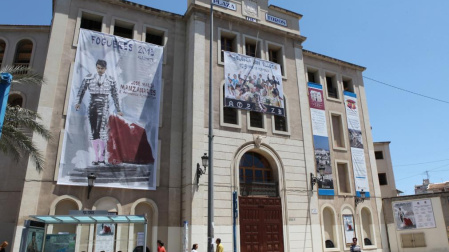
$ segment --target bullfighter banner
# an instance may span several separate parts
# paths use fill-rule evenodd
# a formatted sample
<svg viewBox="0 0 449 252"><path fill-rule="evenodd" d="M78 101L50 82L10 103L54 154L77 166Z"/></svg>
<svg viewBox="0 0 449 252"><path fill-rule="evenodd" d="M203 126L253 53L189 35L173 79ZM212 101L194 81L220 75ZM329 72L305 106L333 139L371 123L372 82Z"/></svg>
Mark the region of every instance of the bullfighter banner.
<svg viewBox="0 0 449 252"><path fill-rule="evenodd" d="M87 186L87 175L92 173L96 174L95 186L154 190L156 186L157 151L162 63L163 47L88 30L81 29L80 33L73 74L60 165L58 184Z"/></svg>
<svg viewBox="0 0 449 252"><path fill-rule="evenodd" d="M334 195L334 188L332 174L332 169L330 153L329 141L324 103L322 86L314 83L308 83L308 92L311 116L312 127L314 148L316 164L316 175L318 179L318 195ZM320 174L319 170L324 170L323 175Z"/></svg>
<svg viewBox="0 0 449 252"><path fill-rule="evenodd" d="M282 76L281 69L279 64L240 54L229 52L224 52L225 76L225 97L224 106L229 107L273 114L281 116L285 116L284 107Z"/></svg>
<svg viewBox="0 0 449 252"><path fill-rule="evenodd" d="M370 197L366 166L364 149L361 129L358 108L357 97L355 93L344 91L344 97L347 119L350 142L352 160L354 172L356 193L359 197L362 189L365 193L365 197Z"/></svg>
<svg viewBox="0 0 449 252"><path fill-rule="evenodd" d="M393 203L393 212L395 221L397 226L397 230L415 229L428 228L435 228L436 226L433 210L431 199L419 199L419 200L396 202Z"/></svg>

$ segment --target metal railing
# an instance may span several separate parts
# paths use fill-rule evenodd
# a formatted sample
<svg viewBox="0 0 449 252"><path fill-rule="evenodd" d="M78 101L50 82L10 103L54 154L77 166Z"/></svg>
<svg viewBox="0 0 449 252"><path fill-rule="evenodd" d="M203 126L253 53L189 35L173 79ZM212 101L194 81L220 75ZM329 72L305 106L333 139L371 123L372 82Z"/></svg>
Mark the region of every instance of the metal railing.
<svg viewBox="0 0 449 252"><path fill-rule="evenodd" d="M279 195L278 187L278 183L256 182L251 182L247 183L240 183L240 194L243 196L261 196L278 197Z"/></svg>

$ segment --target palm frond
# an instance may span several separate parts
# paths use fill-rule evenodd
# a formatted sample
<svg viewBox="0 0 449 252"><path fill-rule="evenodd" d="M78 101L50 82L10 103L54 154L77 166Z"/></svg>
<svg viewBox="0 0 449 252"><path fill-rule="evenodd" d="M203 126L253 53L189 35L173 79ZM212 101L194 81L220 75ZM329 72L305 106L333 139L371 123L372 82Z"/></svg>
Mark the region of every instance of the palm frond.
<svg viewBox="0 0 449 252"><path fill-rule="evenodd" d="M45 83L45 81L42 75L36 72L36 71L29 67L23 66L16 66L8 65L6 66L5 66L0 69L0 73L9 73L14 76L13 77L12 84L24 84L41 85Z"/></svg>
<svg viewBox="0 0 449 252"><path fill-rule="evenodd" d="M41 135L44 139L49 140L51 139L51 135L50 131L45 128L42 124L37 121L37 119L41 120L40 115L36 112L17 106L13 107L8 105L6 109L5 124L12 124L18 127L23 127Z"/></svg>
<svg viewBox="0 0 449 252"><path fill-rule="evenodd" d="M18 148L14 143L15 143L14 139L12 139L9 137L7 137L11 134L6 133L5 135L5 131L10 130L8 129L3 128L2 132L3 132L2 136L0 139L0 151L5 154L8 155L10 155L16 162L19 161L22 156L22 154Z"/></svg>

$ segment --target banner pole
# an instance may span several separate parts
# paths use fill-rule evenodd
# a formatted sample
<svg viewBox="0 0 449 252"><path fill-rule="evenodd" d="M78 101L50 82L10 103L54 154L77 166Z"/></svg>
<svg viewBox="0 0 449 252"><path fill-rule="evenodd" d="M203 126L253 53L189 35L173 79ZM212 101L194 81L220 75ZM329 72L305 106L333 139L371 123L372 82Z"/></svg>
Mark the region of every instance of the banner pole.
<svg viewBox="0 0 449 252"><path fill-rule="evenodd" d="M214 202L213 186L214 182L213 163L213 84L212 68L213 54L213 0L211 0L210 5L210 42L209 75L209 118L208 149L208 164L209 168L208 185L208 252L214 252L213 238L214 240L214 207L213 200Z"/></svg>

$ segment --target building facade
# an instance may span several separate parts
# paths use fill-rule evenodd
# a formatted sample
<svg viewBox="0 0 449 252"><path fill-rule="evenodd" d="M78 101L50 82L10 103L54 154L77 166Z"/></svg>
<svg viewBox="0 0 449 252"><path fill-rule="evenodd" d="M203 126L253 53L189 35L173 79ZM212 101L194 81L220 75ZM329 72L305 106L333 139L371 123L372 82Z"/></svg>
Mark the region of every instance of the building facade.
<svg viewBox="0 0 449 252"><path fill-rule="evenodd" d="M103 210L120 215L144 214L148 217L147 241L151 250L156 252L156 240L163 240L168 251L182 251L182 225L185 220L189 223L188 236L189 244L198 243L201 251L206 251L207 231L207 172L197 181L196 168L208 146L208 82L209 78L210 2L206 0L189 0L186 14L179 15L121 0L54 0L52 25L48 35L48 51L43 72L48 83L41 88L36 110L43 116L43 122L52 132L54 139L48 143L34 137L46 159L46 169L39 174L31 164L23 164L26 172L21 196L14 237L13 251L18 251L23 224L32 215L68 215L70 210ZM300 34L299 22L302 15L268 4L268 0L238 0L233 1L215 1L214 11L212 61L213 86L214 170L214 218L215 238L220 237L227 251L236 245L238 251L347 251L353 236L358 237L363 251L386 251L387 245L381 238L381 214L382 202L362 74L366 68L303 49L302 44L306 38ZM159 119L158 164L155 190L141 190L95 187L87 200L88 187L57 184L72 78L80 28L152 43L164 47L162 70L163 87ZM226 78L222 50L258 58L280 64L286 117L223 106ZM314 143L308 83L322 87L325 121L327 126L323 129L329 137L330 145L324 154L314 147ZM92 225L49 225L46 234L76 233L76 251L96 251L96 227ZM117 224L114 245L114 251L132 251L137 244L137 236L143 229L142 225ZM353 162L353 142L360 143L358 150L363 159L367 197L362 201L354 173L356 168ZM360 133L355 135L349 130L345 90L357 98ZM318 195L317 187L323 188L324 177L318 179L314 188L310 174L317 177L317 152L326 166L327 180L333 181L333 195ZM238 215L235 234L233 230L233 191L238 193Z"/></svg>

